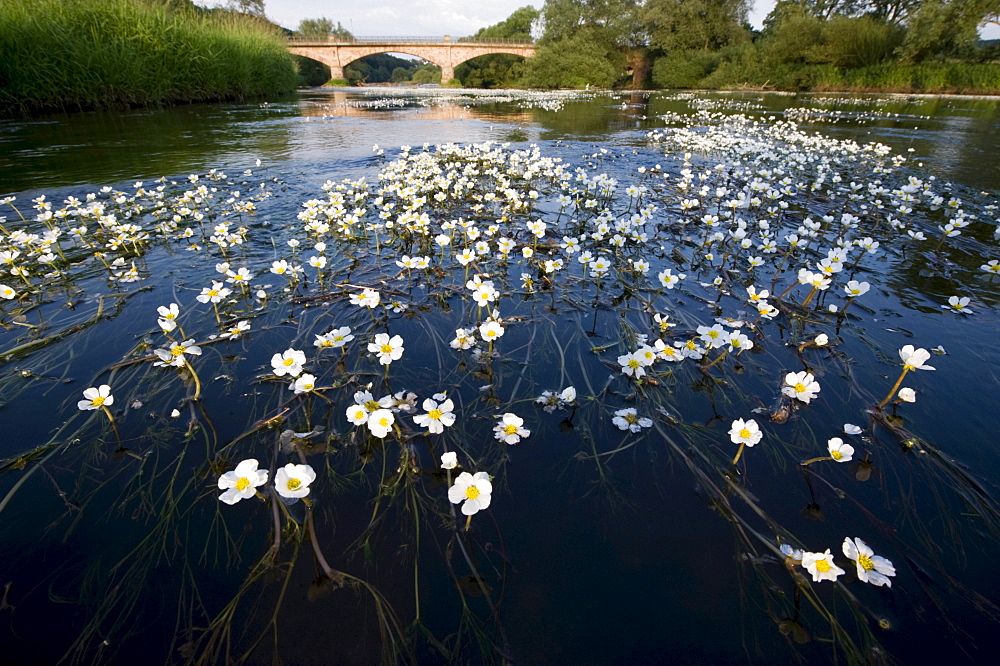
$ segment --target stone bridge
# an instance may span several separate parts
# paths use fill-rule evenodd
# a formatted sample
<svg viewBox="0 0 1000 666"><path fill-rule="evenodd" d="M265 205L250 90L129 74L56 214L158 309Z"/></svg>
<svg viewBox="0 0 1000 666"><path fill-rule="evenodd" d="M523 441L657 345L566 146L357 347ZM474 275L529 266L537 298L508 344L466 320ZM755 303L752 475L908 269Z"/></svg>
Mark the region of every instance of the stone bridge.
<svg viewBox="0 0 1000 666"><path fill-rule="evenodd" d="M528 58L535 54L535 47L533 43L493 41L486 42L472 41L454 41L447 35L442 38L430 37L356 37L352 40L337 39L331 36L325 40L296 38L288 41L288 51L321 62L331 68L331 78L345 79L344 68L352 62L366 56L382 53L401 53L421 58L442 68L442 83L454 78L454 68L461 63L480 56L494 54L508 54Z"/></svg>

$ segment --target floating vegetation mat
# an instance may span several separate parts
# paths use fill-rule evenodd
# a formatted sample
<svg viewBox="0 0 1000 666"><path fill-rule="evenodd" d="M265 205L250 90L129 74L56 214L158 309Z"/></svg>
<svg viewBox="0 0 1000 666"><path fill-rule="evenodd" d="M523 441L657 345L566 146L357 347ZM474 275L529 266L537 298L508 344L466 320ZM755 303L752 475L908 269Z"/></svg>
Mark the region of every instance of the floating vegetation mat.
<svg viewBox="0 0 1000 666"><path fill-rule="evenodd" d="M260 165L234 176L218 171L63 197L5 198L0 243L0 402L5 434L0 511L7 583L2 606L18 636L41 616L63 627L41 658L88 663L144 653L166 661L204 663L325 662L518 662L524 639L507 631L520 572L543 565L505 549L528 496L554 536L581 502L634 512L646 473L670 475L659 502L695 492L705 511L693 520L731 530L732 552L721 560L742 573L731 603L742 599L770 659L858 663L889 662L898 606L918 607L946 641L967 639L960 615L996 621L996 599L957 569L996 551L1000 520L993 484L959 460L992 428L979 411L944 427L926 403L958 403L996 388L997 210L993 198L922 174L886 146L837 140L781 122L703 111L648 134L646 152L603 150L572 164L537 146L443 145L376 153L367 178L329 181L302 202L297 189ZM516 480L533 465L543 467L545 480L528 489Z"/></svg>

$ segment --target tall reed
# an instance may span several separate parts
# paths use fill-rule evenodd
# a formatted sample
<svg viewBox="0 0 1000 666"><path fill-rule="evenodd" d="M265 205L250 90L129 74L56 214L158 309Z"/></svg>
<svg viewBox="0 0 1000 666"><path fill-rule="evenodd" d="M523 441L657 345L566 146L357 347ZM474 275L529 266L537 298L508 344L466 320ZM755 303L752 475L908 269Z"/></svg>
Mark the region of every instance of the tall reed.
<svg viewBox="0 0 1000 666"><path fill-rule="evenodd" d="M293 59L286 51L281 33L260 19L225 12L136 0L5 0L0 3L0 115L21 115L43 111L111 108L243 98L287 92L297 87L297 76Z"/></svg>

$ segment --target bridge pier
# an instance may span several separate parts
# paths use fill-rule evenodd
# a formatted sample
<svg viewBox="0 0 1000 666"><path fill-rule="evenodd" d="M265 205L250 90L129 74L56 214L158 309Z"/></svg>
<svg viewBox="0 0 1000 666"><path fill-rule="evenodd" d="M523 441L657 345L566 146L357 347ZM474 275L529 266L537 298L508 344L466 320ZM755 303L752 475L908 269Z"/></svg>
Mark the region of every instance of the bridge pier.
<svg viewBox="0 0 1000 666"><path fill-rule="evenodd" d="M445 84L449 81L455 78L454 73L454 66L450 65L441 65L442 76L441 81L442 84Z"/></svg>
<svg viewBox="0 0 1000 666"><path fill-rule="evenodd" d="M330 65L331 75L331 79L346 79L344 68L339 66Z"/></svg>

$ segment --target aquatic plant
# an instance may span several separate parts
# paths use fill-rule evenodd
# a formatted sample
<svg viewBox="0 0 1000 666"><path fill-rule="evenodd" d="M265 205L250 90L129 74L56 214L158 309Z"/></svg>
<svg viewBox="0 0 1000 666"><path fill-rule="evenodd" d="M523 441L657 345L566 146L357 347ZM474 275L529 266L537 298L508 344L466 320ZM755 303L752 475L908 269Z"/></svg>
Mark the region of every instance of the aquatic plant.
<svg viewBox="0 0 1000 666"><path fill-rule="evenodd" d="M560 437L578 449L560 453L566 470L585 477L594 500L625 507L635 489L617 479L662 459L688 473L708 505L731 530L738 563L756 607L803 656L862 664L889 658L877 635L885 600L871 598L811 530L750 491L750 481L768 478L810 494L802 519L824 517L821 501L837 505L830 531L863 582L940 599L920 581L933 575L989 617L998 615L994 600L958 582L945 564L955 551L1000 538L1000 508L986 485L927 436L928 420L898 416L894 397L907 373L929 369L931 351L869 332L882 310L905 311L892 281L909 278L914 261L947 266L955 289L992 279L995 202L928 177L889 148L806 132L794 122L701 111L645 136L654 160L597 151L577 167L536 147L488 143L375 150L369 176L327 182L309 199L290 206L271 177L253 168L234 178L220 171L49 200L2 199L16 220L3 220L0 258L15 284L0 303L4 398L10 405L31 384L8 366L12 359L32 359L34 377L62 376L86 347L101 360L84 402L65 388L66 419L49 441L3 461L5 489L0 512L46 490L32 481L51 476L75 507L108 497L144 521L120 553L88 565L87 621L66 656L78 662L104 653L106 635L122 645L138 633L125 619L140 611L159 564L170 561L179 573L175 646L192 663L281 657L281 631L296 590L311 600L353 588L349 607L363 606L359 623L380 634L364 658L416 662L423 653L453 661L511 660L516 651L505 629L503 588L515 584L502 542L520 489L508 480ZM424 614L430 575L454 593L454 626L443 636ZM379 589L371 562L403 567L413 582L409 599ZM132 349L107 349L100 336L114 325L131 332ZM239 572L222 583L225 599L205 594L212 571ZM935 488L926 503L879 500L907 497L915 484ZM949 328L978 319L952 316L936 303L928 309ZM951 516L946 546L926 512ZM55 468L55 460L88 460L88 474ZM129 412L92 418L111 398ZM101 520L88 510L70 520L77 530ZM902 372L884 400L882 393L902 361ZM111 441L119 463L103 459Z"/></svg>

